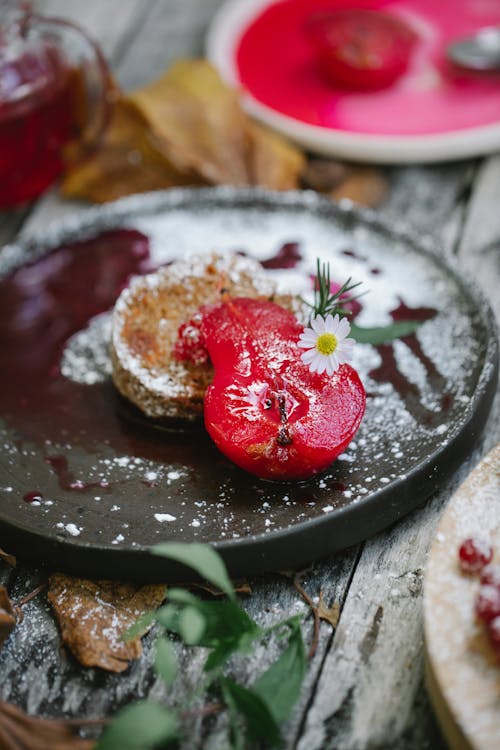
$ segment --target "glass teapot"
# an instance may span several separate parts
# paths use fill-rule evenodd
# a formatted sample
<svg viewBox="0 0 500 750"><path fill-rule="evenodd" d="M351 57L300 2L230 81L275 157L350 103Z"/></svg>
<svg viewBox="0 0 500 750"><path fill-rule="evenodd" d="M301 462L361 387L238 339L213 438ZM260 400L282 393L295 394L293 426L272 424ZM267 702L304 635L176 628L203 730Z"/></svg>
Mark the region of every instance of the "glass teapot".
<svg viewBox="0 0 500 750"><path fill-rule="evenodd" d="M30 201L42 193L61 173L67 165L80 159L94 147L107 123L113 92L106 64L100 50L78 26L64 20L43 17L33 12L32 3L0 0L0 208L10 207Z"/></svg>

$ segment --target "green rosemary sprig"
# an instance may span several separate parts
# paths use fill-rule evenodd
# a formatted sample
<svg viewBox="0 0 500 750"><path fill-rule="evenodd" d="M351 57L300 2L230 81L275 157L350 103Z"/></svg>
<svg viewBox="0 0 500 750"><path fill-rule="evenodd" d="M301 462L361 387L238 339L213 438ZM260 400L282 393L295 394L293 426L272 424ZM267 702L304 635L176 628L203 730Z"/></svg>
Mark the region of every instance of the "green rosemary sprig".
<svg viewBox="0 0 500 750"><path fill-rule="evenodd" d="M319 257L317 260L317 270L313 304L305 302L313 310L311 317L321 316L325 317L329 314L333 315L337 314L341 317L348 315L350 311L344 306L361 296L346 296L351 291L361 285L361 282L352 282L351 276L336 292L331 291L330 263L321 263Z"/></svg>
<svg viewBox="0 0 500 750"><path fill-rule="evenodd" d="M349 296L349 292L361 285L361 281L352 283L351 277L335 292L331 291L330 263L321 263L317 257L317 272L313 303L301 300L312 310L310 320L317 316L325 317L329 314L337 314L341 317L349 316L351 312L346 306L364 294L353 295ZM371 328L360 327L352 322L350 332L351 337L359 343L377 346L415 333L423 321L411 320L393 322L386 326Z"/></svg>

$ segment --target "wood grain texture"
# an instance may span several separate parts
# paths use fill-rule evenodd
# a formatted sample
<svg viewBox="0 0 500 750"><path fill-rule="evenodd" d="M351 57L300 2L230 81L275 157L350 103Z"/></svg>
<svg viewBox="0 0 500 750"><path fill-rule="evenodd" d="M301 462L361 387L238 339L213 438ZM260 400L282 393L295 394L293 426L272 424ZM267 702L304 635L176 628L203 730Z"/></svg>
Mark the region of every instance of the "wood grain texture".
<svg viewBox="0 0 500 750"><path fill-rule="evenodd" d="M285 747L299 750L445 750L423 686L421 586L426 557L442 509L459 482L481 456L487 446L498 441L499 419L491 422L482 445L450 483L423 508L362 546L315 565L304 579L304 588L315 597L322 588L326 602L339 601L343 606L336 633L326 622L321 625L318 649L309 667L302 698L285 730ZM180 677L173 691L167 693L151 668L154 633L144 638L144 654L124 675L110 675L95 669L82 670L60 646L59 632L43 594L25 606L25 619L16 629L0 654L0 697L40 715L110 716L117 707L146 695L178 706L200 678L204 655L199 651L192 655L179 648ZM500 236L498 204L500 157L493 157L477 166L472 162L388 170L390 193L380 213L392 221L408 222L422 232L438 238L447 252L457 252L461 265L478 279L494 303L499 297L500 267L492 245ZM205 27L222 0L158 0L146 3L136 0L43 0L39 8L80 21L102 45L121 84L126 88L137 87L156 75L175 57L202 54ZM252 581L253 595L244 602L249 613L265 625L307 608L288 579L274 576ZM83 209L79 205L61 201L54 191L38 202L24 226L25 233L43 230L49 222ZM186 750L221 748L226 725L221 717L206 724L193 720L182 746ZM0 563L0 582L7 584L14 598L19 598L43 580L44 574L21 566L13 572ZM278 651L272 642L247 664L235 663L234 674L250 683ZM11 238L24 222L27 211L0 217L0 240ZM304 638L311 638L311 619L304 621ZM8 540L0 540L0 546L8 546Z"/></svg>

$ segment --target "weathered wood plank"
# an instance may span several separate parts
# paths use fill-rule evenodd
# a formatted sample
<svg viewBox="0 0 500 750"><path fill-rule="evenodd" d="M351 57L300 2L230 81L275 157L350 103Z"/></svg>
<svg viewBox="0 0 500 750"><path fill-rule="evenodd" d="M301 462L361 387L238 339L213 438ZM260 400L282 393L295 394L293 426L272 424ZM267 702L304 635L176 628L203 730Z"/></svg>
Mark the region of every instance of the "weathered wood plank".
<svg viewBox="0 0 500 750"><path fill-rule="evenodd" d="M500 245L500 213L498 209L500 201L500 155L497 154L485 160L479 167L471 198L466 222L464 226L459 249L461 259L465 262L466 258L472 259L486 248L492 245Z"/></svg>
<svg viewBox="0 0 500 750"><path fill-rule="evenodd" d="M296 750L359 750L370 747L415 750L425 747L446 750L434 720L423 685L423 656L421 590L426 556L439 515L450 494L448 488L436 496L429 504L389 531L367 542L356 570L334 639L332 647L327 654L311 705L304 719L304 729L297 739ZM458 476L451 486L458 486Z"/></svg>
<svg viewBox="0 0 500 750"><path fill-rule="evenodd" d="M498 326L500 326L500 213L499 209L500 193L500 155L495 155L484 161L478 172L471 197L470 204L458 246L458 260L462 269L476 281L486 295L495 314ZM500 391L493 405L485 440L485 453L500 441Z"/></svg>
<svg viewBox="0 0 500 750"><path fill-rule="evenodd" d="M485 161L479 170L470 202L470 206L458 247L458 259L462 268L476 280L489 298L499 322L500 320L500 155L496 155Z"/></svg>
<svg viewBox="0 0 500 750"><path fill-rule="evenodd" d="M111 675L96 669L82 670L60 646L58 630L43 593L38 598L25 606L25 617L11 636L0 657L0 666L3 678L0 687L0 699L13 701L34 713L56 716L62 713L81 716L106 716L130 700L149 694L170 704L179 705L185 701L186 691L197 685L201 677L204 655L200 650L179 650L181 678L168 694L161 681L156 678L151 667L154 635L144 638L145 654L123 675ZM266 627L297 612L307 614L308 609L291 582L283 577L271 576L254 583L256 592L242 602L250 615ZM352 574L357 551L351 550L344 554L333 557L307 574L304 586L314 598L322 589L327 603L343 600L347 582ZM234 673L241 679L251 683L279 650L279 644L270 643L268 647L260 649L254 658L235 667ZM20 567L10 588L12 598L19 599L40 584L47 574ZM305 702L315 680L331 633L331 626L322 623L317 653L311 663L304 696ZM205 746L201 723L189 728L188 747ZM304 638L310 642L313 623L307 619L304 624ZM216 731L220 738L223 721Z"/></svg>
<svg viewBox="0 0 500 750"><path fill-rule="evenodd" d="M128 39L131 34L136 34L147 13L144 3L139 0L106 0L106 2L81 2L81 0L39 0L36 5L39 12L43 15L67 19L80 25L99 45L105 56L112 64L116 64L122 46Z"/></svg>
<svg viewBox="0 0 500 750"><path fill-rule="evenodd" d="M223 0L159 0L152 3L140 33L131 40L122 64L117 69L118 81L126 91L143 85L162 74L173 61L180 57L203 56L205 30L215 12L222 4Z"/></svg>

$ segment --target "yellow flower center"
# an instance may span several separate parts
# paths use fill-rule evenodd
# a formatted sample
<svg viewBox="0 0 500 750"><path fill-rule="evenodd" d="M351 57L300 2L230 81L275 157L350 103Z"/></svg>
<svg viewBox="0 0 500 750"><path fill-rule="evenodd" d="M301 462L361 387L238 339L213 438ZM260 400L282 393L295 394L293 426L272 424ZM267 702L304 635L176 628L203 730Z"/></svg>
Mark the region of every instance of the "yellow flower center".
<svg viewBox="0 0 500 750"><path fill-rule="evenodd" d="M336 349L338 344L337 339L335 335L329 332L326 332L319 335L316 342L316 349L323 355L329 355L333 353Z"/></svg>

